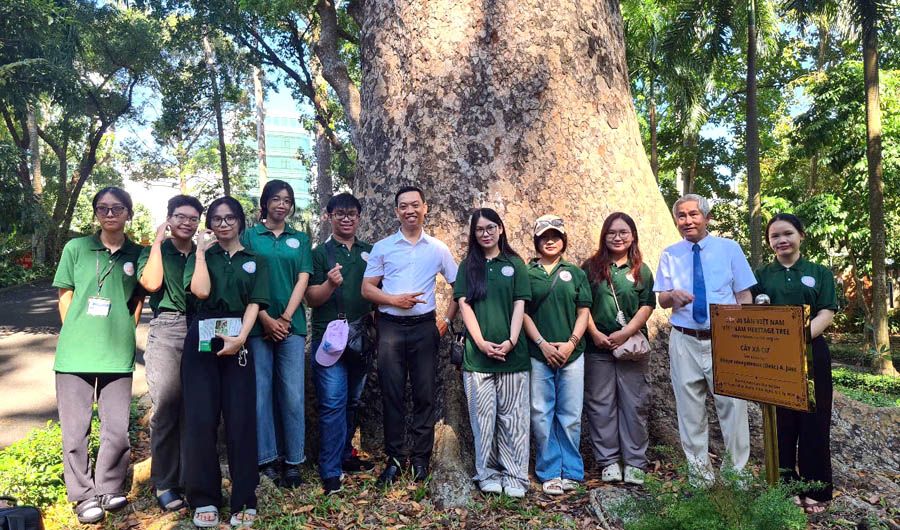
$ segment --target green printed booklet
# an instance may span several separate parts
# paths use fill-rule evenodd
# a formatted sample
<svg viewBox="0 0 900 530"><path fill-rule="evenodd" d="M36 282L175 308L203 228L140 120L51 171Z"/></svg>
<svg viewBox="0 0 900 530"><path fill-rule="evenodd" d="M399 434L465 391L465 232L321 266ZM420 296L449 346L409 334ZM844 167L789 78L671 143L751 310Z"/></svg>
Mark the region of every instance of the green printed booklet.
<svg viewBox="0 0 900 530"><path fill-rule="evenodd" d="M232 317L228 318L213 318L200 320L198 325L199 331L199 352L208 352L212 351L211 344L212 340L217 334L232 337L237 336L240 332L242 324L242 318Z"/></svg>

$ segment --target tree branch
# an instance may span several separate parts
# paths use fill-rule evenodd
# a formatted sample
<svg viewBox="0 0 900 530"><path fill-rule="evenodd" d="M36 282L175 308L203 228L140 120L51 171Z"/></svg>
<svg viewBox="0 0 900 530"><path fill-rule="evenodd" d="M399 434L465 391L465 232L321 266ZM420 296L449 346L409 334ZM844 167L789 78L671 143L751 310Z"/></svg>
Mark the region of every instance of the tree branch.
<svg viewBox="0 0 900 530"><path fill-rule="evenodd" d="M359 146L361 104L359 90L351 79L346 65L341 58L338 51L338 26L334 0L318 0L315 7L320 20L320 31L314 50L322 66L322 75L334 89L350 123L351 138L355 146Z"/></svg>

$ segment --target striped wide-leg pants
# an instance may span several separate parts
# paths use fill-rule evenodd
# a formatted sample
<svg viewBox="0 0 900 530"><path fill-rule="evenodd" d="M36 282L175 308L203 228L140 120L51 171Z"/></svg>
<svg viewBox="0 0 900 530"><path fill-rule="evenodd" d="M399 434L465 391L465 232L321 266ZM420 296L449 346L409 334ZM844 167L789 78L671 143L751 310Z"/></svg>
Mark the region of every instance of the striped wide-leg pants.
<svg viewBox="0 0 900 530"><path fill-rule="evenodd" d="M475 474L473 478L480 486L485 482L500 482L503 487L520 487L527 490L530 482L528 477L530 418L529 372L487 373L463 371L463 378L475 448Z"/></svg>

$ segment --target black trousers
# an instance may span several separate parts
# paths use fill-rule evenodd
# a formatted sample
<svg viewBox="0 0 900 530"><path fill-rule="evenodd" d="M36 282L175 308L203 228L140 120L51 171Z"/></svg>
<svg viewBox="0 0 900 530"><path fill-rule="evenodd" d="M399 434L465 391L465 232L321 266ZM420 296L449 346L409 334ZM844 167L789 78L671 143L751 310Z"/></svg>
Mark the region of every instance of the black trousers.
<svg viewBox="0 0 900 530"><path fill-rule="evenodd" d="M210 352L198 352L198 321L214 315L198 315L189 328L185 340L181 366L182 388L186 422L184 426L183 475L186 495L192 508L210 505L221 506L221 474L216 445L219 417L224 417L228 463L232 484L230 506L232 514L258 505L255 490L259 481L257 462L255 371L252 355L248 354L246 366L240 366L238 355L218 356Z"/></svg>
<svg viewBox="0 0 900 530"><path fill-rule="evenodd" d="M402 464L408 457L413 464L429 464L434 441L436 375L439 334L433 318L409 326L380 317L378 327L378 358L377 369L382 393L385 452L389 458L397 458ZM411 434L412 447L408 453L405 449L406 406L405 393L407 377L411 383L413 403Z"/></svg>
<svg viewBox="0 0 900 530"><path fill-rule="evenodd" d="M833 490L830 448L830 438L833 390L831 371L831 355L826 341L820 336L812 341L815 388L816 412L808 413L778 407L776 412L779 455L779 466L782 470L782 480L820 481L826 486L819 489L812 489L801 495L817 501L827 501L831 499Z"/></svg>

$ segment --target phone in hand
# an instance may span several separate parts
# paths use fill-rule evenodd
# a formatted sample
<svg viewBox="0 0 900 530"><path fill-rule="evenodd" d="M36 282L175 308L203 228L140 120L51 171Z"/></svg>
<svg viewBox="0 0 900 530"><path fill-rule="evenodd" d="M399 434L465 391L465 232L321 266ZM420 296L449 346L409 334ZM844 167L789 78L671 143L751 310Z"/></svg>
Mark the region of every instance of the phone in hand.
<svg viewBox="0 0 900 530"><path fill-rule="evenodd" d="M210 346L212 354L218 354L224 347L224 341L221 337L215 336L210 341Z"/></svg>

